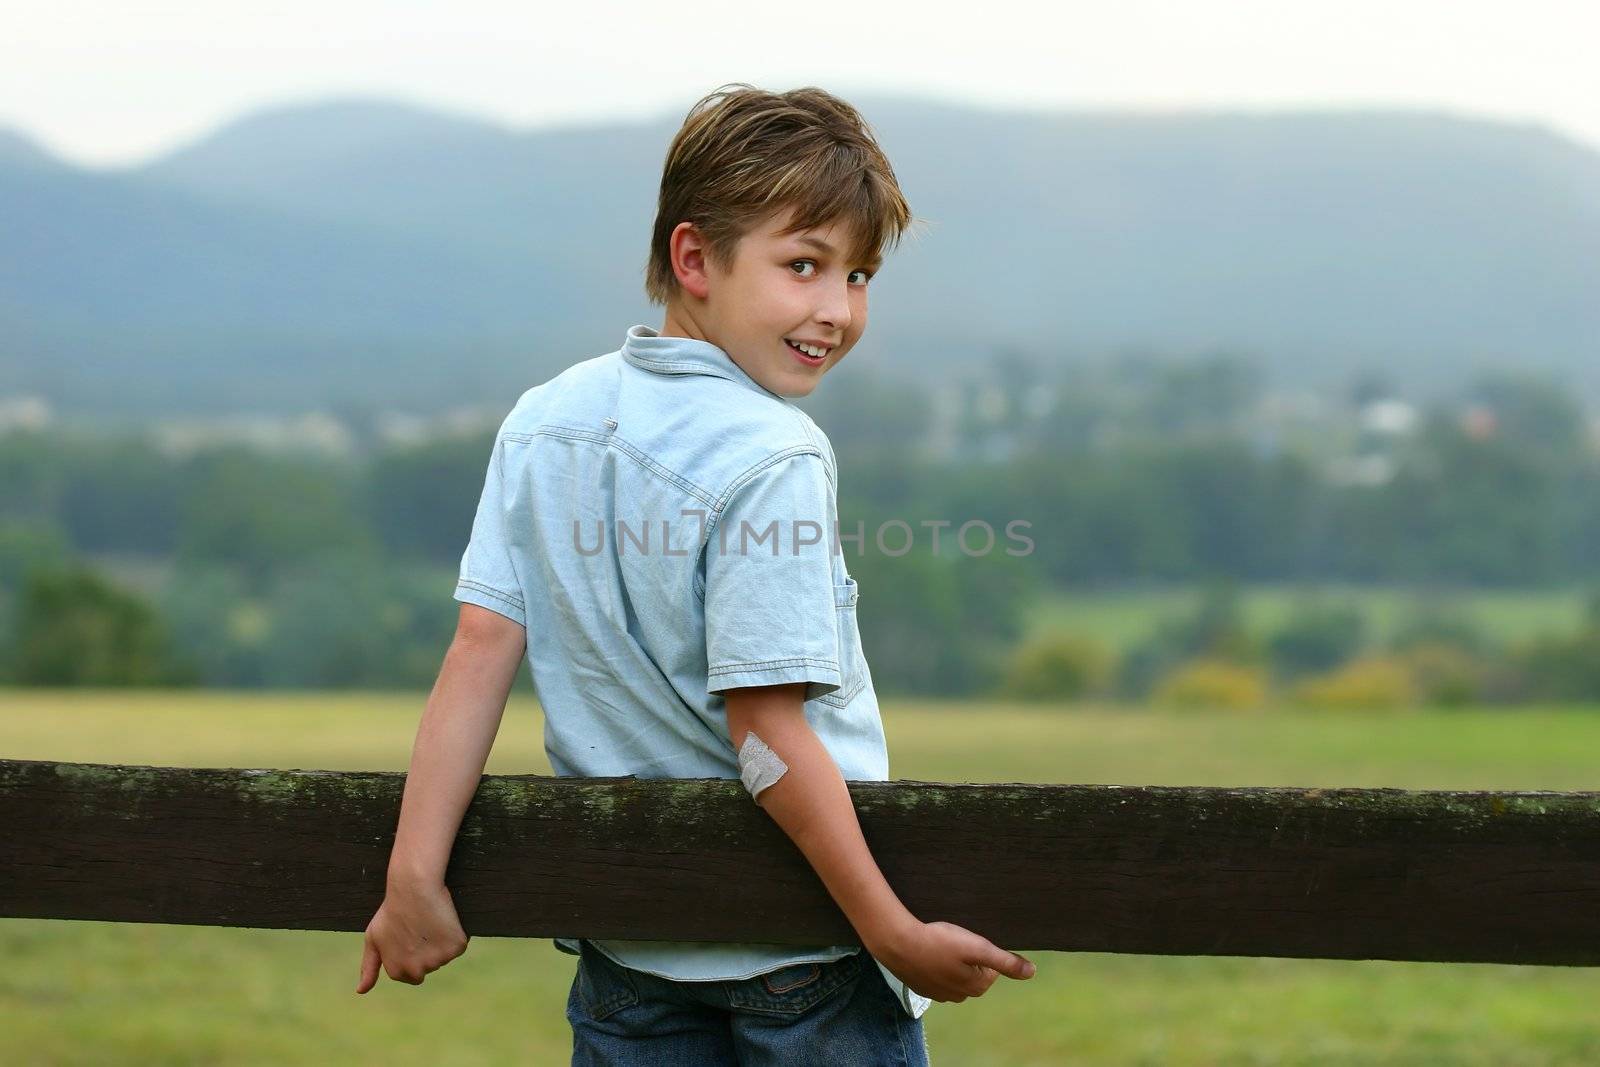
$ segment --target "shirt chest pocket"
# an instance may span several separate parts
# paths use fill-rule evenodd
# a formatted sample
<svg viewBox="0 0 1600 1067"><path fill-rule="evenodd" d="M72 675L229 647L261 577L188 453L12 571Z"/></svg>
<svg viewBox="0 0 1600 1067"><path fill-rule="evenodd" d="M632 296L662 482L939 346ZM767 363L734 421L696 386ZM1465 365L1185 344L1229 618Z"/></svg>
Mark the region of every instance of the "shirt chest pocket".
<svg viewBox="0 0 1600 1067"><path fill-rule="evenodd" d="M838 690L817 698L821 702L843 708L858 695L865 684L866 673L857 620L858 585L853 577L846 576L844 583L834 585L835 620L838 628L841 684Z"/></svg>

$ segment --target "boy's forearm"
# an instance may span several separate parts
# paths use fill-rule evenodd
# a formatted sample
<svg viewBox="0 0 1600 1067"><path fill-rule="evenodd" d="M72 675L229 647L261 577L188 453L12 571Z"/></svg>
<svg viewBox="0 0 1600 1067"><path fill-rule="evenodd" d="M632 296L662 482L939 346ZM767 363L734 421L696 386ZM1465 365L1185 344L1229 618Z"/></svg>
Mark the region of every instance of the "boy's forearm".
<svg viewBox="0 0 1600 1067"><path fill-rule="evenodd" d="M917 920L906 908L884 878L865 841L845 780L830 753L799 710L792 714L763 716L755 733L789 768L777 782L761 790L756 801L784 830L803 853L870 952L875 953ZM742 745L746 727L729 725L735 751Z"/></svg>
<svg viewBox="0 0 1600 1067"><path fill-rule="evenodd" d="M405 783L400 816L387 874L390 882L442 882L460 822L477 788L526 647L522 641L459 630L448 650L420 722Z"/></svg>

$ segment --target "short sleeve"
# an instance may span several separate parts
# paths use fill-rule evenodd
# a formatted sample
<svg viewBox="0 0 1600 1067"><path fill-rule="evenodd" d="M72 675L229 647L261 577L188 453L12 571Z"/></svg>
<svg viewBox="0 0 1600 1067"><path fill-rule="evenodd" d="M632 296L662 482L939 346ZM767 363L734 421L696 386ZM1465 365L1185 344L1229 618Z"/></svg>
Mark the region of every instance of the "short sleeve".
<svg viewBox="0 0 1600 1067"><path fill-rule="evenodd" d="M504 440L497 435L473 523L468 545L461 559L458 581L453 595L455 600L487 608L526 626L525 606L511 556L511 541L508 535L508 496L505 483Z"/></svg>
<svg viewBox="0 0 1600 1067"><path fill-rule="evenodd" d="M831 491L821 456L802 452L773 462L736 487L707 535L704 602L709 694L736 688L806 682L805 701L834 692L841 686L840 643L834 595L834 523Z"/></svg>

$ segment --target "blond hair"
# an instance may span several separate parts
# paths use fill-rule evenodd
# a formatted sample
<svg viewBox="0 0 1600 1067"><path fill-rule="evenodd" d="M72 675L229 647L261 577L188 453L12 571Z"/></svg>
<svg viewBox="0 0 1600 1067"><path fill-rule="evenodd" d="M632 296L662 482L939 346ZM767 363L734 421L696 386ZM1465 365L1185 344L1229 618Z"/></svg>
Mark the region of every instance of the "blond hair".
<svg viewBox="0 0 1600 1067"><path fill-rule="evenodd" d="M692 221L705 239L707 256L720 267L731 267L739 240L759 221L788 206L795 210L785 236L842 219L855 225L857 246L847 250L852 263L870 263L896 244L913 219L890 164L858 110L820 88L806 86L778 94L730 82L692 105L665 158L644 291L652 302L665 305L680 287L671 265L670 236L679 223Z"/></svg>

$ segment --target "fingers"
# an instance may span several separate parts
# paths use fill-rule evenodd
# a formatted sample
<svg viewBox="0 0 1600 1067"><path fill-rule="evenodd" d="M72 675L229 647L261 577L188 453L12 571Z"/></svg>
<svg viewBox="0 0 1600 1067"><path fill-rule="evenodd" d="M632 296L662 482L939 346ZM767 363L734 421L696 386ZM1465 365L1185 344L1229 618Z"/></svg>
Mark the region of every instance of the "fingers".
<svg viewBox="0 0 1600 1067"><path fill-rule="evenodd" d="M466 946L464 942L442 957L425 956L415 953L407 957L402 956L395 961L384 960L370 938L363 956L361 978L357 988L357 993L364 993L375 984L379 965L392 981L413 985L422 985L425 977L464 953Z"/></svg>
<svg viewBox="0 0 1600 1067"><path fill-rule="evenodd" d="M1018 980L1031 978L1036 970L1032 962L1021 956L988 943L970 963L974 980L968 983L967 993L971 996L983 996L1001 974Z"/></svg>
<svg viewBox="0 0 1600 1067"><path fill-rule="evenodd" d="M969 982L965 991L967 996L978 997L987 992L1002 973L1007 973L983 964L972 964L972 970L975 976L975 982ZM1032 964L1024 960L1030 968ZM1023 977L1020 975L1011 975L1015 977Z"/></svg>
<svg viewBox="0 0 1600 1067"><path fill-rule="evenodd" d="M418 973L404 967L390 965L385 963L385 971L393 981L414 985L420 985L423 981L426 973L425 969Z"/></svg>
<svg viewBox="0 0 1600 1067"><path fill-rule="evenodd" d="M364 994L376 985L380 968L392 981L419 986L426 976L466 952L470 939L451 908L446 915L424 915L419 923L416 915L401 915L401 933L391 930L392 920L381 910L366 931L356 993ZM379 948L380 938L387 948Z"/></svg>
<svg viewBox="0 0 1600 1067"><path fill-rule="evenodd" d="M991 944L973 963L989 967L1011 978L1020 980L1030 978L1037 972L1034 964L1021 955L1000 948Z"/></svg>
<svg viewBox="0 0 1600 1067"><path fill-rule="evenodd" d="M416 951L403 958L397 966L385 965L385 969L391 979L411 985L421 985L426 976L438 970L465 951L465 944L441 954Z"/></svg>
<svg viewBox="0 0 1600 1067"><path fill-rule="evenodd" d="M375 985L379 968L380 960L379 954L370 936L364 939L363 953L356 992L363 995Z"/></svg>

